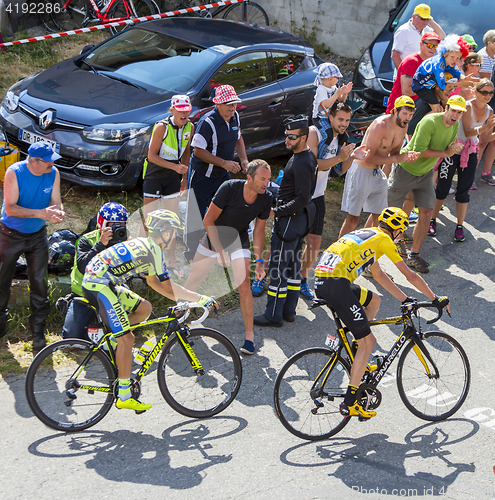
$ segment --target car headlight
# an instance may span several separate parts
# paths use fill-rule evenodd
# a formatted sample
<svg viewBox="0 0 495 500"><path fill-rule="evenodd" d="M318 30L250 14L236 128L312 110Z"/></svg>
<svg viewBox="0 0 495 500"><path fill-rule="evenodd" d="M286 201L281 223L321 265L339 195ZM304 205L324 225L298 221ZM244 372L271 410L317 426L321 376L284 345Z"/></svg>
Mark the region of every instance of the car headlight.
<svg viewBox="0 0 495 500"><path fill-rule="evenodd" d="M10 88L7 92L2 104L8 111L13 112L17 109L19 101L19 96L22 89L22 81L19 81Z"/></svg>
<svg viewBox="0 0 495 500"><path fill-rule="evenodd" d="M359 73L363 76L364 79L372 79L377 78L373 68L370 55L369 48L363 54L359 63L358 68Z"/></svg>
<svg viewBox="0 0 495 500"><path fill-rule="evenodd" d="M102 142L120 143L144 134L149 130L151 126L147 124L130 123L126 124L103 124L84 129L83 134L85 139L93 141Z"/></svg>

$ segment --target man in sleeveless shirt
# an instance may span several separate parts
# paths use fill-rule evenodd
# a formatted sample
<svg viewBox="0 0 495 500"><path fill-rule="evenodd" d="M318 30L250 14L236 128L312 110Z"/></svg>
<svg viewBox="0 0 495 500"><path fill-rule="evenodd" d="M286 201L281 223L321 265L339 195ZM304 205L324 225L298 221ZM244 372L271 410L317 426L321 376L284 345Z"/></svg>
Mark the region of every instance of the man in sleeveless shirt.
<svg viewBox="0 0 495 500"><path fill-rule="evenodd" d="M33 348L37 351L46 345L44 333L46 319L50 310L47 275L48 253L46 222L54 224L62 222L64 214L60 191L60 175L53 162L62 157L55 152L50 144L45 142L39 142L29 147L27 159L10 166L5 175L4 194L0 223L0 337L5 335L9 314L7 308L10 296L10 287L14 275L16 262L20 255L24 254L27 263L30 286L30 304L31 314L29 320L30 329L33 335Z"/></svg>

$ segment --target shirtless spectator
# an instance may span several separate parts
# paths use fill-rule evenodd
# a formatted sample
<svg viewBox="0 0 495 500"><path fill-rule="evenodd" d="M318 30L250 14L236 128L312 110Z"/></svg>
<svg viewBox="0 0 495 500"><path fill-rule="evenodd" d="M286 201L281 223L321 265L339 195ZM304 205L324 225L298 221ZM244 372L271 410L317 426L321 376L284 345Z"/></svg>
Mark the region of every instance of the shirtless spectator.
<svg viewBox="0 0 495 500"><path fill-rule="evenodd" d="M416 51L423 35L427 32L435 32L441 41L446 35L441 27L434 21L431 15L431 10L429 6L425 4L418 4L415 8L411 19L406 23L398 28L394 35L391 57L396 71L404 58Z"/></svg>
<svg viewBox="0 0 495 500"><path fill-rule="evenodd" d="M412 151L400 153L401 148L406 134L408 124L414 112L414 102L410 96L400 96L395 102L393 113L381 116L374 121L367 130L361 145L370 151L365 160L354 160L347 173L341 208L347 215L339 234L339 238L355 229L362 210L372 213L365 226L370 227L378 227L378 217L382 210L388 206L387 197L387 177L380 167L391 163L412 162L417 160L419 153Z"/></svg>

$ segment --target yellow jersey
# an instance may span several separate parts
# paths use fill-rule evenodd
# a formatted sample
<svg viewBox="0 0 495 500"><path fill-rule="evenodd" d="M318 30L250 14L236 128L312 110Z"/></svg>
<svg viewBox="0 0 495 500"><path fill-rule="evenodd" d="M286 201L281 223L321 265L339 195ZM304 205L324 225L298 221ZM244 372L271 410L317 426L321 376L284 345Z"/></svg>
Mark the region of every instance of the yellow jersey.
<svg viewBox="0 0 495 500"><path fill-rule="evenodd" d="M316 268L315 273L316 277L324 277L345 278L352 282L366 269L379 259L382 255L386 255L394 264L402 260L396 246L390 236L379 228L364 228L345 235L326 249L321 258Z"/></svg>

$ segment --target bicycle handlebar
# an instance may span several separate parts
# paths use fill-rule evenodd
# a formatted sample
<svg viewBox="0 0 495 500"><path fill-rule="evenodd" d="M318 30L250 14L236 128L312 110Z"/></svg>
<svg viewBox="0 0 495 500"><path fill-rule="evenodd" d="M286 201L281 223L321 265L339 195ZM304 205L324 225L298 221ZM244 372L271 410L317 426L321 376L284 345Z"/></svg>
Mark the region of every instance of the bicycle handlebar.
<svg viewBox="0 0 495 500"><path fill-rule="evenodd" d="M437 309L437 316L430 320L426 321L427 324L431 324L436 322L442 317L443 313L443 308L438 303L436 304L432 301L428 301L420 302L414 301L416 302L411 302L401 305L401 311L403 315L410 311L416 315L417 311L421 308L433 308Z"/></svg>
<svg viewBox="0 0 495 500"><path fill-rule="evenodd" d="M178 323L184 323L189 316L191 309L197 309L195 308L203 309L203 313L199 318L195 320L190 322L191 325L195 325L203 322L208 316L210 312L208 308L196 302L184 302L173 307L174 311L179 311L185 313L178 319Z"/></svg>

